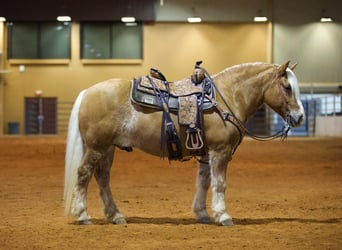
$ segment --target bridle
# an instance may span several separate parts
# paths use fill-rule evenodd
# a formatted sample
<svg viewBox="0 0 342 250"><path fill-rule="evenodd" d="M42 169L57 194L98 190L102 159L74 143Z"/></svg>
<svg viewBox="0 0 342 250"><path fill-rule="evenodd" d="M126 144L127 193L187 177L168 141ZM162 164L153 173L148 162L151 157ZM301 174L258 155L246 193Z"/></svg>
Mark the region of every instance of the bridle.
<svg viewBox="0 0 342 250"><path fill-rule="evenodd" d="M263 136L257 135L248 130L242 121L239 120L227 102L217 86L215 84L209 73L203 68L198 65L196 67L200 68L207 77L218 94L226 107L228 110L228 112L219 107L219 106L215 101L214 106L217 108L223 119L225 121L232 123L237 129L239 133L240 137L239 143L238 143L233 152L234 152L237 147L241 142L243 137L244 132L245 133L252 138L259 141L269 141L280 137L283 140L287 138L288 133L290 129L290 125L288 124L290 117L290 115L288 111L287 113L287 117L286 121L283 126L282 129L272 135L268 136ZM275 77L277 78L278 74L276 72Z"/></svg>

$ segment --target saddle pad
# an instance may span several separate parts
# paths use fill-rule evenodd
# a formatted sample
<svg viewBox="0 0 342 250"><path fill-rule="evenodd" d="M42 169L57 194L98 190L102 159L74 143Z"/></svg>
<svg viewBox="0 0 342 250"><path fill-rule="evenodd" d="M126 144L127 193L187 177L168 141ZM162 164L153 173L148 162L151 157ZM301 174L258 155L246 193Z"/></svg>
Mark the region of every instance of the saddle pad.
<svg viewBox="0 0 342 250"><path fill-rule="evenodd" d="M200 84L194 85L190 77L174 82L168 82L169 90L170 95L178 97L181 96L185 96L202 92L202 85ZM153 93L153 87L151 81L152 80L155 85L155 87L162 91L166 92L167 90L166 84L165 81L152 77L143 76L141 79L140 83L138 86L139 89L143 91L148 91L149 93Z"/></svg>
<svg viewBox="0 0 342 250"><path fill-rule="evenodd" d="M178 117L178 121L180 125L184 125L195 126L197 122L197 110L198 112L197 105L197 97L194 93L193 95L179 97L178 99L179 103Z"/></svg>

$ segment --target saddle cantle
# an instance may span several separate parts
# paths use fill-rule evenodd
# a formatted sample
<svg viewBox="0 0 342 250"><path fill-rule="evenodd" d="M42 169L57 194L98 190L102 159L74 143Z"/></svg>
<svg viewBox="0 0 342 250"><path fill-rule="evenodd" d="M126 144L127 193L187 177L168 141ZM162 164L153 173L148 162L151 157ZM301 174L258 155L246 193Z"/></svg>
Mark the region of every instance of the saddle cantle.
<svg viewBox="0 0 342 250"><path fill-rule="evenodd" d="M169 155L168 156L169 160L180 160L184 159L182 155L182 148L178 134L172 121L169 112L178 112L178 125L187 127L186 132L185 147L190 151L192 155L204 155L206 151L205 144L203 124L203 111L208 110L215 107L215 97L213 85L210 76L206 77L203 69L198 66L202 63L197 61L194 72L190 77L174 82L168 82L163 74L156 69L152 68L150 74L139 78L132 81L131 98L132 102L138 105L154 109L163 111L162 136L162 143L161 148L163 157L164 151L164 145L167 145Z"/></svg>

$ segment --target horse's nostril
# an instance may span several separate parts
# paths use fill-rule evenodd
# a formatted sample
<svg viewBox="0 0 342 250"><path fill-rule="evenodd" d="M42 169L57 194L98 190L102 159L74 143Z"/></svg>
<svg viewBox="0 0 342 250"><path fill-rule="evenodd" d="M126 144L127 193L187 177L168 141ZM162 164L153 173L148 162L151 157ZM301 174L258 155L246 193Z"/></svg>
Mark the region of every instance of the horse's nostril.
<svg viewBox="0 0 342 250"><path fill-rule="evenodd" d="M303 122L304 117L303 114L301 114L298 119L298 122L299 124Z"/></svg>

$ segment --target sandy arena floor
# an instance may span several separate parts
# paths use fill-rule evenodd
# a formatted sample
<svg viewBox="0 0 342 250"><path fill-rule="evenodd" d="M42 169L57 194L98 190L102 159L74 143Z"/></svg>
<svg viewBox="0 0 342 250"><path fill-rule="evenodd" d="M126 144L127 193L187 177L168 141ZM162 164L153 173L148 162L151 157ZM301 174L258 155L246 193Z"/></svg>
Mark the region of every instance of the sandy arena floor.
<svg viewBox="0 0 342 250"><path fill-rule="evenodd" d="M195 187L196 161L190 161L185 163L171 162L147 155L137 150L131 153L117 151L112 172L111 186L119 208L127 217L128 225L114 225L104 219L96 184L93 179L89 188L88 204L89 212L93 219L93 225L85 226L75 225L73 218L64 218L62 197L63 192L65 139L57 137L14 137L0 137L0 249L342 249L342 138L290 138L286 141L258 142L247 139L242 143L229 166L228 173L227 206L235 224L235 227L222 227L215 224L207 225L197 224L191 211L191 206Z"/></svg>

